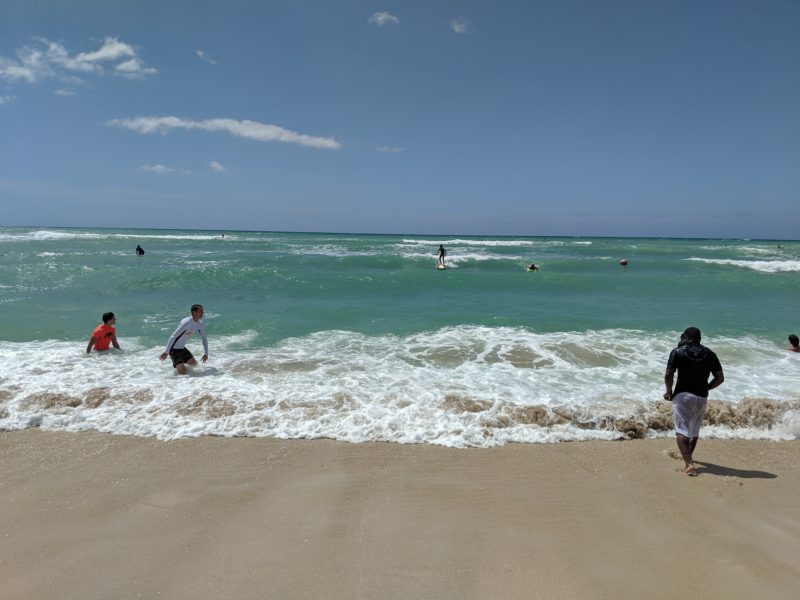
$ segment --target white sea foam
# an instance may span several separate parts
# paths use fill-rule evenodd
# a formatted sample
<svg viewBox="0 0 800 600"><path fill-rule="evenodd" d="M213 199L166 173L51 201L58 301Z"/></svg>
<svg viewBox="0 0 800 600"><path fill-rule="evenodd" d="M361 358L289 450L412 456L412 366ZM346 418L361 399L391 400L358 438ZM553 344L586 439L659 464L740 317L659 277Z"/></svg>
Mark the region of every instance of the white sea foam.
<svg viewBox="0 0 800 600"><path fill-rule="evenodd" d="M21 233L0 233L0 242L42 241L57 240L82 239L96 239L105 237L104 235L92 233L65 231L38 230L36 231Z"/></svg>
<svg viewBox="0 0 800 600"><path fill-rule="evenodd" d="M523 261L528 258L520 255L497 254L475 251L449 251L446 257L446 263L451 266L455 266L472 261ZM418 260L436 261L437 257L435 253L410 250L405 250L397 252L403 259Z"/></svg>
<svg viewBox="0 0 800 600"><path fill-rule="evenodd" d="M740 252L747 255L770 256L779 256L781 251L774 247L749 246L744 246L738 249Z"/></svg>
<svg viewBox="0 0 800 600"><path fill-rule="evenodd" d="M412 239L403 239L402 242L406 244L416 245L433 246L443 245L452 246L474 246L497 247L509 247L549 245L562 245L565 243L561 241L513 240L486 240L464 239L455 238L455 239L432 240Z"/></svg>
<svg viewBox="0 0 800 600"><path fill-rule="evenodd" d="M103 239L149 239L172 240L192 240L196 241L211 240L222 240L219 235L205 234L153 234L125 233L102 233L75 231L36 230L28 232L0 233L0 242L55 241L86 239L98 240ZM255 241L264 241L263 238L250 238Z"/></svg>
<svg viewBox="0 0 800 600"><path fill-rule="evenodd" d="M407 336L369 336L343 331L329 331L285 340L273 347L258 347L254 331L211 340L211 362L197 367L189 377L174 376L170 365L157 361L162 347L146 347L134 339L121 339L124 352L84 355L82 342L0 343L0 428L17 429L31 426L70 431L89 429L170 439L195 435L258 436L285 438L331 438L355 442L372 441L487 447L506 443L619 438L634 430L652 437L669 434L669 404L661 402L665 358L672 346L671 338L637 331L615 330L541 334L522 329L461 326ZM709 427L704 436L795 439L800 432L796 383L800 378L800 362L779 347L757 338L729 339L707 340L725 365L726 384L712 393L712 399L726 402L734 414L739 404L751 403L740 415L759 413L775 422Z"/></svg>
<svg viewBox="0 0 800 600"><path fill-rule="evenodd" d="M728 265L745 268L761 272L768 273L789 272L800 271L800 260L744 260L722 259L712 259L696 257L691 257L684 260L711 264Z"/></svg>

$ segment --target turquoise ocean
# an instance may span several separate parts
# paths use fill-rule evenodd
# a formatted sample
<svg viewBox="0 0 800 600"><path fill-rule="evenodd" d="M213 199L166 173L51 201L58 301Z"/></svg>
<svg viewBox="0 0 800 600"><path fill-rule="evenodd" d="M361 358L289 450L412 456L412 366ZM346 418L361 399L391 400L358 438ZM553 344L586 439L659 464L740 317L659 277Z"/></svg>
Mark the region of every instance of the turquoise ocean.
<svg viewBox="0 0 800 600"><path fill-rule="evenodd" d="M793 439L800 437L800 354L786 351L788 333L800 333L800 241L751 240L436 236L165 230L0 228L0 429L95 430L168 439L202 435L310 438L487 447L504 444L672 435L670 405L661 399L666 358L687 325L701 328L704 343L718 354L726 374L725 384L711 393L705 437ZM157 357L192 303L203 303L210 346L210 361L182 378ZM105 311L115 312L121 352L85 354L87 339ZM435 269L438 244L446 247L448 269ZM527 273L524 266L532 261L541 269ZM138 243L147 253L139 258L133 251ZM202 355L199 339L188 347Z"/></svg>

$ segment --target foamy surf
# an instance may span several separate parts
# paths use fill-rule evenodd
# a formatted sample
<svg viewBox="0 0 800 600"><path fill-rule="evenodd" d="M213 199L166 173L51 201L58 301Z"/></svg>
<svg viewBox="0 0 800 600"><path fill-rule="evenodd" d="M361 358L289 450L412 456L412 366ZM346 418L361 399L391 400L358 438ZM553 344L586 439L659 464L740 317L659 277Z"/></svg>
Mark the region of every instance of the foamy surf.
<svg viewBox="0 0 800 600"><path fill-rule="evenodd" d="M287 339L271 347L257 347L254 332L211 339L211 361L184 377L175 376L169 364L156 360L161 348L140 345L137 340L121 338L124 352L86 355L80 342L49 341L23 344L0 341L0 429L13 430L36 426L53 430L73 431L90 430L169 439L204 435L334 439L355 442L427 443L455 447L488 447L507 444L666 436L672 434L671 405L662 400L664 363L674 341L667 336L627 330L612 330L542 334L523 329L460 326L406 336L368 336L346 331L328 331ZM800 377L800 360L781 348L759 338L720 338L707 341L721 358L727 376L724 386L712 392L704 437L780 439L800 438L800 403L795 386Z"/></svg>
<svg viewBox="0 0 800 600"><path fill-rule="evenodd" d="M711 264L735 266L765 273L795 272L800 270L800 260L745 260L723 259L712 259L696 257L691 257L684 260Z"/></svg>

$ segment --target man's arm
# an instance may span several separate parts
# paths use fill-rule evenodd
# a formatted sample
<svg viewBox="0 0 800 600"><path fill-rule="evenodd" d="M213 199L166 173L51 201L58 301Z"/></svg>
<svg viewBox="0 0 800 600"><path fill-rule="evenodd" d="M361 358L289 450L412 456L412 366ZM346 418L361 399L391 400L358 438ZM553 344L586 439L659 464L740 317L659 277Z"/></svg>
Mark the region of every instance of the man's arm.
<svg viewBox="0 0 800 600"><path fill-rule="evenodd" d="M673 385L674 379L675 369L667 368L665 372L664 381L666 387L666 391L663 397L666 400L671 401L673 396Z"/></svg>
<svg viewBox="0 0 800 600"><path fill-rule="evenodd" d="M185 331L184 326L185 319L180 322L178 326L171 336L167 343L165 350L159 357L160 360L165 360L169 352L178 339Z"/></svg>
<svg viewBox="0 0 800 600"><path fill-rule="evenodd" d="M114 334L112 338L112 344L114 347L114 348L119 350L121 349L119 343L118 343L116 335Z"/></svg>
<svg viewBox="0 0 800 600"><path fill-rule="evenodd" d="M724 381L724 375L722 370L718 370L720 371L713 372L713 377L712 381L708 383L708 389L711 390L721 385Z"/></svg>
<svg viewBox="0 0 800 600"><path fill-rule="evenodd" d="M86 350L86 354L90 353L93 347L97 341L98 341L96 337L92 336L89 341Z"/></svg>
<svg viewBox="0 0 800 600"><path fill-rule="evenodd" d="M204 354L201 359L202 362L206 362L208 359L209 350L208 349L208 341L206 336L204 327L199 330L199 331L204 349Z"/></svg>

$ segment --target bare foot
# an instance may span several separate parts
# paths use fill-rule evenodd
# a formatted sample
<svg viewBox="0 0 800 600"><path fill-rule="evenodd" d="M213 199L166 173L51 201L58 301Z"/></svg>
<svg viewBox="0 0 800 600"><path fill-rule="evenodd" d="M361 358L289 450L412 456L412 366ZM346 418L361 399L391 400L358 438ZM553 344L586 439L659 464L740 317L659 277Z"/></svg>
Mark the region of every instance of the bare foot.
<svg viewBox="0 0 800 600"><path fill-rule="evenodd" d="M684 471L688 476L694 477L698 475L698 473L695 468L693 464L687 466Z"/></svg>

